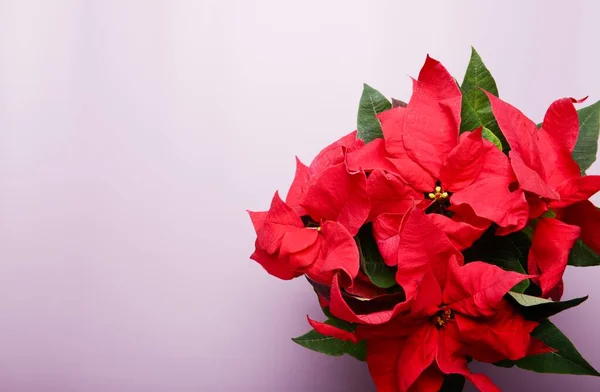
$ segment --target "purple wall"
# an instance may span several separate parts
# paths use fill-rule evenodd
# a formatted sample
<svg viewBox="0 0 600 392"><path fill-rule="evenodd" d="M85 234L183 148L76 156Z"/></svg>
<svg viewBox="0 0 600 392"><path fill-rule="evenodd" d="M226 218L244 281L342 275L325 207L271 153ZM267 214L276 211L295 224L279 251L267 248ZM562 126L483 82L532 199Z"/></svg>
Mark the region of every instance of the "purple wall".
<svg viewBox="0 0 600 392"><path fill-rule="evenodd" d="M409 98L409 75L416 75L428 52L462 79L472 43L494 71L502 96L538 120L551 100L567 95L600 99L598 34L599 3L592 1L502 1L492 8L477 1L444 2L277 0L124 1L0 0L0 391L6 392L373 391L365 366L346 358L327 358L300 348L288 339L308 330L304 315L321 316L306 281L282 282L268 276L249 258L255 237L244 209L266 209L275 188L286 189L294 173L294 154L308 162L323 145L353 130L362 81L399 98ZM600 269L571 270L567 274L567 297L591 294L591 300L555 320L591 362L600 368L600 320ZM521 371L486 369L506 391L599 391L600 380L582 377L542 376Z"/></svg>

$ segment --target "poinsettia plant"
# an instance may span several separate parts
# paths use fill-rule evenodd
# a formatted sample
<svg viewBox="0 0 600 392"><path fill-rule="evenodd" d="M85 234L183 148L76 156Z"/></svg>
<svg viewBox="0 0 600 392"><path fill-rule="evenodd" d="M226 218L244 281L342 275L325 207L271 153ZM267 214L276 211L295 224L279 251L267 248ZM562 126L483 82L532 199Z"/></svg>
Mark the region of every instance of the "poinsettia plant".
<svg viewBox="0 0 600 392"><path fill-rule="evenodd" d="M600 189L600 177L584 173L595 160L600 126L600 101L577 111L576 106L586 99L563 98L551 103L540 125L498 97L497 84L474 49L461 86L438 61L428 57L414 84L409 103L387 98L366 84L360 100L357 129L322 150L308 167L298 160L295 177L284 201L276 192L267 211L249 213L257 235L253 259L273 276L288 280L304 275L313 287L327 320L323 322L307 319L313 330L292 340L303 346L328 355L350 355L366 362L378 392L461 391L466 379L482 391L499 391L487 375L471 373L467 364L476 361L546 373L600 375L580 354L548 317L583 303L588 297L563 300L563 274L567 266L600 266L600 210L587 200Z"/></svg>

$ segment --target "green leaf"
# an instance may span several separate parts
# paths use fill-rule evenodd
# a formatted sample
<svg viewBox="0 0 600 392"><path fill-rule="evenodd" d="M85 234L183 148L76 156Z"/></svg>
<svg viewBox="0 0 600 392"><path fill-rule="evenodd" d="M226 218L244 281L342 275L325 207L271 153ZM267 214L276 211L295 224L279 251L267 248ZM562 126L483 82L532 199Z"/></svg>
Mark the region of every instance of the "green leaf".
<svg viewBox="0 0 600 392"><path fill-rule="evenodd" d="M335 356L339 356L346 354L354 357L359 360L366 361L366 341L361 341L356 344L324 335L318 332L313 329L307 333L299 337L291 339L296 343L311 350L328 355ZM336 318L330 318L324 323L349 331L354 331L354 325Z"/></svg>
<svg viewBox="0 0 600 392"><path fill-rule="evenodd" d="M396 285L395 276L395 269L386 265L380 253L372 232L372 224L365 224L360 230L358 234L355 238L359 251L361 267L364 272L375 286L386 289Z"/></svg>
<svg viewBox="0 0 600 392"><path fill-rule="evenodd" d="M503 147L502 143L498 137L491 131L487 128L483 127L482 130L482 137L490 141L497 147L502 151Z"/></svg>
<svg viewBox="0 0 600 392"><path fill-rule="evenodd" d="M556 212L554 210L550 209L549 210L545 212L542 216L544 218L549 218L553 219L556 218Z"/></svg>
<svg viewBox="0 0 600 392"><path fill-rule="evenodd" d="M465 378L458 374L451 374L444 377L444 381L441 388L438 392L462 392L465 384Z"/></svg>
<svg viewBox="0 0 600 392"><path fill-rule="evenodd" d="M600 100L592 105L581 109L578 111L579 123L579 135L572 156L579 165L583 175L596 159L598 147L598 139L600 131Z"/></svg>
<svg viewBox="0 0 600 392"><path fill-rule="evenodd" d="M482 126L490 130L499 140L502 146L508 146L505 138L500 129L492 112L489 100L485 94L481 89L485 90L498 97L498 92L496 84L491 74L474 48L472 48L472 52L469 64L461 86L462 95L463 93L461 116L462 120L460 128L461 132L470 131Z"/></svg>
<svg viewBox="0 0 600 392"><path fill-rule="evenodd" d="M383 136L382 130L380 122L375 116L380 113L393 107L392 106L388 99L379 92L368 85L364 84L357 117L357 137L367 143L377 138L382 138Z"/></svg>
<svg viewBox="0 0 600 392"><path fill-rule="evenodd" d="M336 317L332 315L330 311L329 306L325 306L327 307L323 307L322 310L324 314L328 319L332 319Z"/></svg>
<svg viewBox="0 0 600 392"><path fill-rule="evenodd" d="M516 361L516 365L523 369L543 373L586 375L600 376L600 375L581 355L566 336L553 324L549 320L544 320L532 333L533 336L539 339L547 345L557 350L556 352L541 354L527 357L520 360Z"/></svg>
<svg viewBox="0 0 600 392"><path fill-rule="evenodd" d="M567 309L577 306L586 300L587 300L588 296L582 297L560 302L560 301L555 302L547 299L537 297L515 292L509 292L509 298L512 298L520 307L526 319L538 321L545 319Z"/></svg>
<svg viewBox="0 0 600 392"><path fill-rule="evenodd" d="M583 243L582 239L578 239L575 243L569 255L568 261L568 265L580 267L596 266L600 265L600 256L593 250Z"/></svg>

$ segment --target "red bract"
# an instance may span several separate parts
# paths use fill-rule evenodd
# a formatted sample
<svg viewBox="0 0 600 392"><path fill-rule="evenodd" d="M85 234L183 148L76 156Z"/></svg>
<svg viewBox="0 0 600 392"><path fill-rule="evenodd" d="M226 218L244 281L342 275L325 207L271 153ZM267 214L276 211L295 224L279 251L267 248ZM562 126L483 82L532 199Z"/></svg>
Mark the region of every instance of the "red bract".
<svg viewBox="0 0 600 392"><path fill-rule="evenodd" d="M371 374L379 391L402 392L409 391L436 391L441 386L444 374L460 374L467 378L481 391L499 391L486 376L472 374L467 367L467 356L486 362L496 362L503 359L517 360L526 356L531 343L530 333L538 324L528 321L513 311L511 306L502 299L506 291L529 276L503 270L483 262L473 262L460 268L454 260L448 264L447 276L443 284L433 271L428 271L422 280L410 311L399 315L384 325L360 325L357 330L357 338L367 340L367 360ZM429 388L418 387L423 384Z"/></svg>
<svg viewBox="0 0 600 392"><path fill-rule="evenodd" d="M498 233L505 234L522 229L527 221L527 203L521 190L511 191L510 186L515 179L507 157L489 141L483 138L481 129L459 135L461 104L461 93L455 81L440 63L428 57L417 80L413 83L413 94L407 107L397 107L379 114L384 137L373 141L347 156L350 170L364 170L369 171L379 169L394 173L420 194L415 200L424 208L430 208L431 212L452 213L452 219L434 219L434 223L452 235L454 244L462 249L471 245L493 221L499 226Z"/></svg>
<svg viewBox="0 0 600 392"><path fill-rule="evenodd" d="M570 98L559 99L550 105L540 129L520 111L509 104L488 93L494 114L502 131L511 147L509 155L514 170L520 185L526 192L530 208L529 218L537 218L550 209L554 210L561 222L554 219L541 219L533 238L533 245L529 257L529 268L535 271L540 271L540 282L544 296L559 299L562 294L562 273L567 265L569 251L579 236L594 250L600 251L600 237L597 233L597 228L600 223L600 212L587 199L600 190L600 176L582 176L579 167L572 156L579 130L578 116L573 103L580 102Z"/></svg>
<svg viewBox="0 0 600 392"><path fill-rule="evenodd" d="M355 133L351 133L321 151L309 167L305 166L298 159L295 178L287 196L287 203L282 201L276 192L269 211L261 212L249 212L257 235L256 249L251 258L258 262L271 274L282 279L291 279L306 273L314 281L330 284L334 274L339 271L343 272L343 286L349 286L358 273L359 265L358 251L353 237L368 217L370 207L367 191L367 180L364 172L350 173L346 165L346 153L363 145L362 141L356 139Z"/></svg>
<svg viewBox="0 0 600 392"><path fill-rule="evenodd" d="M385 317L387 322L363 324L359 325L355 334L327 325L310 321L315 329L325 335L352 342L367 340L367 361L371 374L379 392L438 391L446 374L459 374L467 378L481 391L500 391L485 375L472 374L467 367L467 356L483 362L492 363L507 359L517 360L527 356L553 351L540 341L529 336L538 323L525 320L503 297L514 285L531 276L505 271L495 266L480 262L473 262L461 267L454 261L449 261L446 275L437 273L433 264L420 282L417 294L409 307L398 306L392 313L392 317ZM379 313L370 317L380 317L383 312ZM440 277L445 278L441 284Z"/></svg>
<svg viewBox="0 0 600 392"><path fill-rule="evenodd" d="M306 273L313 280L329 284L336 272L341 271L345 274L345 282L349 282L357 275L359 267L358 252L353 237L344 226L339 223L331 221L324 221L320 227L304 227L302 220L294 210L280 199L276 192L269 212L250 212L257 234L256 249L251 258L261 264L267 272L279 278L288 280Z"/></svg>
<svg viewBox="0 0 600 392"><path fill-rule="evenodd" d="M346 163L347 152L356 150L365 144L360 140L356 138L356 132L352 132L324 149L318 154L309 167L305 166L298 158L296 174L285 201L303 215L309 215L314 221L327 220L338 221L348 229L352 235L356 234L369 215L370 205L367 193L367 180L364 172L349 172Z"/></svg>

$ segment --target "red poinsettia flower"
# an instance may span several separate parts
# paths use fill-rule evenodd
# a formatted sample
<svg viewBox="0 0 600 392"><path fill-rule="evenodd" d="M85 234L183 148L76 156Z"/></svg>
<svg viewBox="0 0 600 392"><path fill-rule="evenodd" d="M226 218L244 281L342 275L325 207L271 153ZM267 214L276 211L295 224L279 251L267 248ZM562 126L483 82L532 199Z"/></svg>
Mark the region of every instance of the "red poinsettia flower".
<svg viewBox="0 0 600 392"><path fill-rule="evenodd" d="M409 312L396 317L385 325L359 325L357 329L357 339L367 339L367 361L371 375L379 391L400 392L411 391L436 391L440 389L445 374L460 374L469 380L481 391L500 391L485 375L472 374L467 367L467 356L483 362L495 362L505 359L517 360L526 356L532 344L530 334L538 323L525 320L503 298L507 291L528 276L512 272L505 271L498 267L482 262L475 262L459 267L455 260L448 264L448 272L444 283L440 282L432 271L428 271L421 282L418 293Z"/></svg>
<svg viewBox="0 0 600 392"><path fill-rule="evenodd" d="M348 285L357 274L359 269L359 259L358 250L353 237L343 225L334 221L324 221L319 227L306 227L298 213L279 198L277 192L274 197L269 212L249 212L257 234L256 249L251 258L261 264L267 272L281 279L287 280L306 274L313 280L327 284L331 282L334 274L339 271L344 272L344 281Z"/></svg>
<svg viewBox="0 0 600 392"><path fill-rule="evenodd" d="M416 295L409 308L396 312L388 322L375 325L359 324L355 334L308 319L313 328L322 334L355 343L360 340L367 340L367 361L372 377L379 392L439 391L445 374L459 374L471 381L479 390L487 392L500 391L485 375L472 374L467 367L467 356L479 361L491 363L506 359L517 360L527 356L552 351L549 347L529 335L539 323L525 320L503 297L516 284L530 276L508 271L483 262L473 262L461 267L456 260L451 259L444 273L439 273L437 266L431 265L421 280Z"/></svg>
<svg viewBox="0 0 600 392"><path fill-rule="evenodd" d="M560 99L550 105L540 129L520 111L509 104L488 93L494 114L502 131L511 147L509 154L513 168L521 188L526 191L530 209L529 217L533 219L539 217L552 208L559 219L541 218L537 224L533 239L533 244L529 257L529 272L540 273L539 283L543 292L543 296L559 299L562 294L562 276L567 264L569 251L578 237L595 250L600 252L600 237L597 233L597 227L600 223L600 212L588 199L600 189L600 176L582 176L578 165L572 157L579 130L578 116L574 105L577 101L571 98Z"/></svg>
<svg viewBox="0 0 600 392"><path fill-rule="evenodd" d="M367 180L364 172L349 173L346 163L346 153L361 146L362 142L357 139L353 132L321 151L309 168L297 160L296 175L287 197L287 203L281 200L277 192L274 197L270 209L263 212L249 212L257 234L256 249L251 258L258 262L271 274L282 279L291 279L306 273L314 281L330 284L335 272L343 271L343 284L346 288L358 274L359 266L358 250L353 237L368 217L370 206L367 190Z"/></svg>
<svg viewBox="0 0 600 392"><path fill-rule="evenodd" d="M498 234L505 234L522 229L527 222L527 205L522 191L508 189L515 178L507 157L489 141L483 138L481 129L459 135L461 104L461 93L454 79L439 62L428 57L413 87L413 94L407 106L394 108L379 114L384 137L373 141L348 156L349 167L353 170L369 170L381 169L399 175L402 181L420 193L418 201L426 200L421 206L450 217L434 218L434 222L454 237L453 242L461 248L469 247L493 221L499 226ZM473 224L471 218L478 218Z"/></svg>

